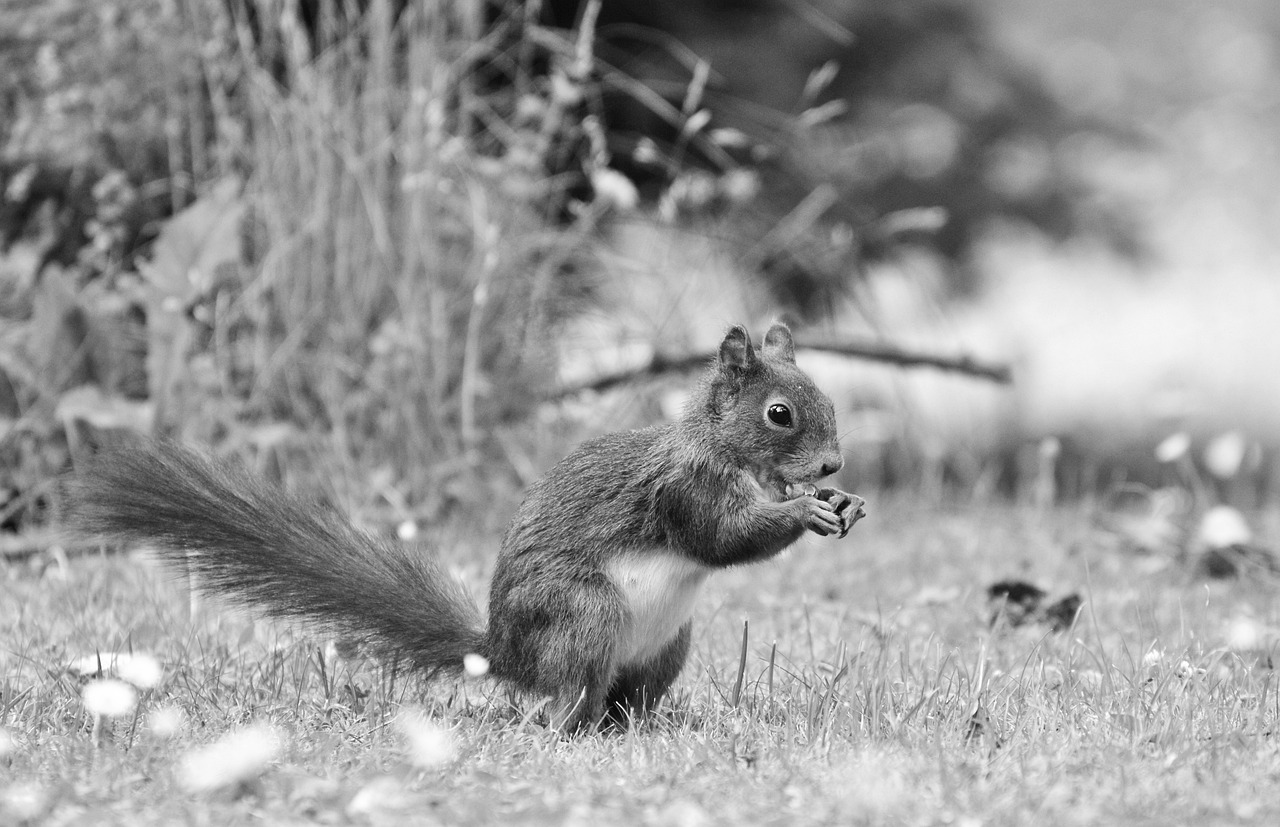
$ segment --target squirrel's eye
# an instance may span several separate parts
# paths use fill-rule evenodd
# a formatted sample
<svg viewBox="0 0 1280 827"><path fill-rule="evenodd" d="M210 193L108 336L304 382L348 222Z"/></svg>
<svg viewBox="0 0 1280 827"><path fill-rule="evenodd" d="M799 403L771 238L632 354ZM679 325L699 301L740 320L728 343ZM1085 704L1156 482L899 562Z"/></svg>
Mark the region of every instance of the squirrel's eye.
<svg viewBox="0 0 1280 827"><path fill-rule="evenodd" d="M773 404L768 407L766 414L769 421L776 425L783 427L791 427L792 423L792 415L790 409L786 406L782 404Z"/></svg>

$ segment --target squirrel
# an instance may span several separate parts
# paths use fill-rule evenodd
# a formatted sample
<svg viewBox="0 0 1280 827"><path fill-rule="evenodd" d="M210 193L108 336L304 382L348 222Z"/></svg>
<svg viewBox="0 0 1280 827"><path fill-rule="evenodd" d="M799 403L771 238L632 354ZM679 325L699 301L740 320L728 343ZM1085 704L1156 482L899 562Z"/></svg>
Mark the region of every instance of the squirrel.
<svg viewBox="0 0 1280 827"><path fill-rule="evenodd" d="M843 537L864 513L862 497L814 484L842 468L833 404L795 364L794 342L787 326L774 324L757 350L743 326L732 326L679 421L602 436L585 442L529 487L503 537L490 587L487 624L475 601L435 558L361 531L337 511L289 494L230 464L214 461L166 439L103 447L69 481L67 520L73 531L96 538L149 544L170 564L191 566L200 590L258 608L269 615L310 621L386 657L402 659L431 676L461 673L467 654L486 658L491 678L549 699L550 724L566 734L648 715L679 675L689 651L692 611L699 588L712 571L772 558L807 532Z"/></svg>

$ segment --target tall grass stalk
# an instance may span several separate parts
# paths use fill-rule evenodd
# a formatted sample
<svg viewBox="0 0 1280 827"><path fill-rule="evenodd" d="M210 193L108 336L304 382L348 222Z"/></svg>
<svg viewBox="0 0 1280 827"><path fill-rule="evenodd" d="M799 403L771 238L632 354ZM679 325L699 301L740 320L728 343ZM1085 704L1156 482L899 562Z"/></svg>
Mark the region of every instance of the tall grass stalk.
<svg viewBox="0 0 1280 827"><path fill-rule="evenodd" d="M549 226L545 196L560 183L547 180L540 154L552 151L541 133L563 125L518 120L507 88L480 89L477 68L518 63L495 33L481 36L478 3L465 0L410 5L397 15L388 0L374 0L356 29L343 37L326 37L338 7L323 3L319 34L305 32L287 4L257 3L259 31L247 31L245 21L213 17L203 21L215 31L232 31L239 62L237 92L247 129L227 141L242 140L252 248L233 301L215 319L218 364L249 419L288 420L325 435L324 453L359 477L379 468L411 491L433 491L448 477L483 460L487 433L514 413L522 413L547 380L565 265L590 245L590 233ZM527 90L524 106L551 112L550 94L521 57L515 87ZM593 224L598 215L586 208L577 223Z"/></svg>

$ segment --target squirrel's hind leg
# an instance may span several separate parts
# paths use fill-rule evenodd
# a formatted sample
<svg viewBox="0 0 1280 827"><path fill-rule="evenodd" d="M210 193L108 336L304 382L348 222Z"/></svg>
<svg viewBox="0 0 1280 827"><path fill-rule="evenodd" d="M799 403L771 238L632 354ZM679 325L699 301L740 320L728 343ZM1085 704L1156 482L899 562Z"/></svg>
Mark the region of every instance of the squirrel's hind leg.
<svg viewBox="0 0 1280 827"><path fill-rule="evenodd" d="M642 720L653 710L678 676L686 661L690 646L692 622L686 622L672 640L656 655L644 663L628 665L620 670L608 692L605 704L605 710L610 723L620 726L626 726L632 721Z"/></svg>
<svg viewBox="0 0 1280 827"><path fill-rule="evenodd" d="M561 621L541 628L536 647L537 689L552 697L550 721L551 727L567 735L595 728L604 717L607 693L615 678L614 652L626 617L626 609L620 596L611 583L586 583L579 581L564 596L564 603L557 614Z"/></svg>

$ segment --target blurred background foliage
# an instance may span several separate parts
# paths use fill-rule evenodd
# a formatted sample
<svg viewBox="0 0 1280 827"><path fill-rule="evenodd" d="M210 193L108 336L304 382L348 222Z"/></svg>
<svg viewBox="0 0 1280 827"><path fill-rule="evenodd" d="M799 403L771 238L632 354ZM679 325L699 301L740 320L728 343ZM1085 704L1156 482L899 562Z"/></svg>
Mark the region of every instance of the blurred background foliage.
<svg viewBox="0 0 1280 827"><path fill-rule="evenodd" d="M0 521L8 531L43 524L58 475L89 430L124 428L169 432L243 455L262 472L362 511L427 519L487 491L510 497L581 432L581 423L536 404L559 380L566 330L599 310L610 281L629 278L611 238L643 220L664 250L691 234L713 239L745 293L761 290L760 305L822 330L900 329L871 278L886 269L912 275L924 261L939 303L974 303L1009 248L990 239L1036 238L1036 248L1089 250L1122 280L1189 237L1243 236L1234 211L1258 228L1275 164L1277 14L1267 2L1111 4L957 0L659 0L406 3L402 0L9 0L0 10ZM1212 193L1239 189L1251 195L1205 215ZM932 441L899 427L899 453ZM717 334L728 321L705 307L700 324ZM1210 196L1181 198L1184 173ZM1037 439L1061 425L1052 422L1023 434ZM911 403L898 392L883 407Z"/></svg>

